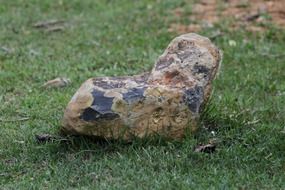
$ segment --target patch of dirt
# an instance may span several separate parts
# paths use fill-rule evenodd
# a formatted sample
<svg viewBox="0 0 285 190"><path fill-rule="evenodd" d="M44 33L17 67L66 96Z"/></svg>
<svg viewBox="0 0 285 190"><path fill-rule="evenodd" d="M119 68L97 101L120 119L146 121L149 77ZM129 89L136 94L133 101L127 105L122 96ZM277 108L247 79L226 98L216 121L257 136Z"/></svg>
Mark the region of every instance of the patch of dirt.
<svg viewBox="0 0 285 190"><path fill-rule="evenodd" d="M175 9L172 13L177 17L181 17L185 16L188 17L191 24L187 25L176 23L170 25L169 31L181 33L192 32L197 32L204 28L213 27L215 23L220 23L226 19L232 19L233 23L230 25L230 29L235 30L241 28L254 32L261 32L266 30L266 23L272 23L280 27L285 27L285 0L201 0L194 4L192 8L192 13L189 15L185 15L183 7Z"/></svg>

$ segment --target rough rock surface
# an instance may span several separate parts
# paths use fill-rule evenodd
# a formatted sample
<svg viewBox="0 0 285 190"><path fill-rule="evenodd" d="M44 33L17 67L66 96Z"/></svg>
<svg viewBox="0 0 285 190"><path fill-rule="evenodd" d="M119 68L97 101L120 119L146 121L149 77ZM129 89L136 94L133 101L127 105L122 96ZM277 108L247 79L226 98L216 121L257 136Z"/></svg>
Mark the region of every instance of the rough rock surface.
<svg viewBox="0 0 285 190"><path fill-rule="evenodd" d="M194 132L197 127L197 121L199 117L199 113L210 96L211 90L211 84L216 74L220 64L221 58L221 52L211 43L209 39L193 33L182 35L174 39L169 45L165 51L158 59L151 72L136 76L116 77L104 77L92 78L83 83L69 103L64 114L63 125L62 131L66 134L78 134L87 135L109 139L116 139L121 138L126 140L130 140L135 136L141 138L156 134L175 139L183 137L187 128Z"/></svg>

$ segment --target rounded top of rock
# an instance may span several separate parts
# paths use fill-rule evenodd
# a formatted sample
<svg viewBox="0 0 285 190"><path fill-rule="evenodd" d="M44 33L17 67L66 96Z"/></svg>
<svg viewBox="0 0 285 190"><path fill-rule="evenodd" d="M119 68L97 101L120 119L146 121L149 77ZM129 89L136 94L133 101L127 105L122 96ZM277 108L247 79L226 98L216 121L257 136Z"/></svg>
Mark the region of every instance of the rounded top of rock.
<svg viewBox="0 0 285 190"><path fill-rule="evenodd" d="M216 74L219 67L221 61L222 55L221 51L207 38L194 33L187 33L179 36L173 39L163 54L159 58L156 63L150 75L148 82L154 84L158 84L175 86L180 87L191 87L197 84L203 87L209 84L210 81L212 81Z"/></svg>

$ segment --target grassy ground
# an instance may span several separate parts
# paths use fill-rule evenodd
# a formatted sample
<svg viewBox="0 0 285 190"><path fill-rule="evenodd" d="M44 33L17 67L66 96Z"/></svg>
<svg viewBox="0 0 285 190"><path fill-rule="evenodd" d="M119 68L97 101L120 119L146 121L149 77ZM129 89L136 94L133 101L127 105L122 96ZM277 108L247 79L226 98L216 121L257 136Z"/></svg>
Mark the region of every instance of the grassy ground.
<svg viewBox="0 0 285 190"><path fill-rule="evenodd" d="M230 32L225 22L208 31L202 31L203 35L211 35L212 30L220 29L225 33L214 41L224 52L223 64L219 78L215 82L215 90L211 101L202 117L201 130L193 136L185 138L184 142L166 142L162 140L137 141L128 145L119 142L98 144L83 138L70 138L67 143L58 141L44 144L37 144L33 135L44 133L57 134L64 109L73 94L83 81L90 77L112 75L127 75L149 70L157 57L177 34L169 33L167 29L171 22L187 22L187 20L175 18L170 12L177 7L191 9L191 5L187 4L182 0L167 0L159 1L143 0L139 1L123 0L118 1L110 0L57 0L28 1L18 0L0 0L0 76L0 189L157 189L285 189L285 68L285 32L272 26L262 34L251 34L244 31ZM54 18L67 20L67 28L63 31L49 33L33 28L33 23ZM72 85L63 89L45 90L40 87L44 82L59 76L64 76L72 79ZM218 148L214 154L194 153L193 148L200 143L206 143L212 138L218 138ZM29 117L27 121L15 121L24 117Z"/></svg>

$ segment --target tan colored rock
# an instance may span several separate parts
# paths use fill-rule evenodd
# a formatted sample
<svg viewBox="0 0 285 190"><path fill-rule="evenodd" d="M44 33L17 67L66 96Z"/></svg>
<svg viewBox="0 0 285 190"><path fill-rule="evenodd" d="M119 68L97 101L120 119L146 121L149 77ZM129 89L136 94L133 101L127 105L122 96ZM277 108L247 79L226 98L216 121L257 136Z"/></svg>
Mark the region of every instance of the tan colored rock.
<svg viewBox="0 0 285 190"><path fill-rule="evenodd" d="M209 39L193 33L178 36L173 40L165 51L158 59L151 72L136 76L118 77L104 77L92 78L83 83L69 103L64 114L63 125L62 131L66 134L77 134L101 137L108 139L116 139L121 138L127 140L131 140L134 136L141 138L157 134L170 138L177 139L183 137L186 130L195 131L201 110L211 94L211 84L217 72L221 59L221 52L211 43Z"/></svg>

